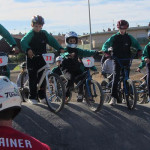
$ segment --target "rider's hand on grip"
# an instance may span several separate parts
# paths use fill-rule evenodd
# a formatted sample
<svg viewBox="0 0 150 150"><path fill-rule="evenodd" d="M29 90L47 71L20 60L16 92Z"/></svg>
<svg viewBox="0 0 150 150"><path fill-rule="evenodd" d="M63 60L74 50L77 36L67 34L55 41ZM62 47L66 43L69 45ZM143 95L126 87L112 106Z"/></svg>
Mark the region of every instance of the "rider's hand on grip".
<svg viewBox="0 0 150 150"><path fill-rule="evenodd" d="M141 69L139 68L138 67L136 71L141 73Z"/></svg>
<svg viewBox="0 0 150 150"><path fill-rule="evenodd" d="M32 50L30 50L32 49L28 50L28 56L31 60L33 57L34 56L35 56Z"/></svg>

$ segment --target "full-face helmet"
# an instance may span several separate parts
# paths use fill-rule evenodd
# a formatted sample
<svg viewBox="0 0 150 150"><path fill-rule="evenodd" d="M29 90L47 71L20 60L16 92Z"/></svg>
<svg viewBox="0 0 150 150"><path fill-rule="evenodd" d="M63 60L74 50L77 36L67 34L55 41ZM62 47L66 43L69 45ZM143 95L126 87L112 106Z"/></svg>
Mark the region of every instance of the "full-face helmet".
<svg viewBox="0 0 150 150"><path fill-rule="evenodd" d="M4 76L0 76L0 112L7 109L12 108L21 109L21 104L22 100L18 90L17 86L6 77Z"/></svg>
<svg viewBox="0 0 150 150"><path fill-rule="evenodd" d="M76 48L78 43L78 37L77 33L76 33L73 31L70 32L65 35L65 40L66 46L72 48ZM76 43L73 44L69 43L68 42L70 38L75 38L76 39Z"/></svg>

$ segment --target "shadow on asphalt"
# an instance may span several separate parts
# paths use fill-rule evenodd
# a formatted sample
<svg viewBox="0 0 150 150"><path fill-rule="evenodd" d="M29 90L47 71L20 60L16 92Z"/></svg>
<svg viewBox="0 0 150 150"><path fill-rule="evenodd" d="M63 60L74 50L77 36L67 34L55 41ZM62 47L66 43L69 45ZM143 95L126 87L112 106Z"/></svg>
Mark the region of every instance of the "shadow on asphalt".
<svg viewBox="0 0 150 150"><path fill-rule="evenodd" d="M14 122L18 124L21 128L19 128L19 130L32 136L45 143L49 145L54 149L51 150L59 149L61 150L61 147L64 147L64 145L65 144L61 143L61 133L57 127L56 127L46 119L47 118L43 116L45 115L39 114L35 111L26 106L25 107L23 104L21 113L16 117ZM48 107L43 105L39 105L41 108L41 106L44 108L42 109L47 109L49 111ZM16 128L18 128L17 126Z"/></svg>
<svg viewBox="0 0 150 150"><path fill-rule="evenodd" d="M35 106L28 106L24 105L21 114L15 120L16 124L20 126L23 131L37 138L43 142L51 146L52 150L106 150L149 150L150 136L150 108L143 105L137 105L136 109L132 111L128 110L125 105L117 105L114 107L112 107L107 104L105 104L100 112L94 113L89 110L86 105L77 103L69 103L61 112L57 114L51 113L46 105L39 104Z"/></svg>

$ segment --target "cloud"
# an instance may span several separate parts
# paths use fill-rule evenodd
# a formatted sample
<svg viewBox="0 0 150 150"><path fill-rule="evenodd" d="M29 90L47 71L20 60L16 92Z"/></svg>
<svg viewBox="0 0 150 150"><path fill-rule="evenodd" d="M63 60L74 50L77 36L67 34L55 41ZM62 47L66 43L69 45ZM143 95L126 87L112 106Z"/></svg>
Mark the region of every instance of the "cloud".
<svg viewBox="0 0 150 150"><path fill-rule="evenodd" d="M3 1L5 0L0 0L1 5L0 6L0 18L3 22L4 20L19 21L28 21L29 23L32 16L37 14L42 15L45 19L46 23L44 27L47 29L51 29L55 31L66 32L62 30L69 30L73 28L79 31L81 27L85 32L89 32L89 26L88 5L88 1L82 0L27 0L26 2L21 0L11 0ZM102 30L102 28L107 28L113 24L113 19L115 24L118 20L122 19L126 19L130 22L131 26L135 26L137 24L143 24L147 25L149 20L149 12L150 0L121 0L123 1L117 0L90 0L91 12L92 27L92 31Z"/></svg>

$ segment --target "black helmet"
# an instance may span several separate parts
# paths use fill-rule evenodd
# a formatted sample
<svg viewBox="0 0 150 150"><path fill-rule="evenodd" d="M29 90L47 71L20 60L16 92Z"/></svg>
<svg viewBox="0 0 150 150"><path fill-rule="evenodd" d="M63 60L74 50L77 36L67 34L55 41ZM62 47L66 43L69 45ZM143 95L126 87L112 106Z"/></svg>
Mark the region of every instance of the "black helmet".
<svg viewBox="0 0 150 150"><path fill-rule="evenodd" d="M43 25L44 23L44 18L42 16L36 15L38 16L33 16L31 22L33 24L38 24Z"/></svg>

